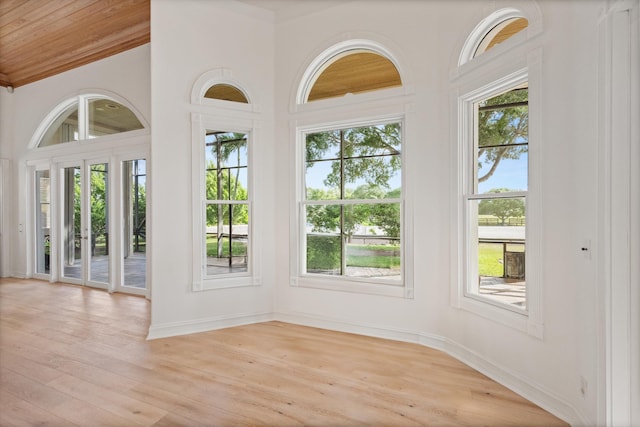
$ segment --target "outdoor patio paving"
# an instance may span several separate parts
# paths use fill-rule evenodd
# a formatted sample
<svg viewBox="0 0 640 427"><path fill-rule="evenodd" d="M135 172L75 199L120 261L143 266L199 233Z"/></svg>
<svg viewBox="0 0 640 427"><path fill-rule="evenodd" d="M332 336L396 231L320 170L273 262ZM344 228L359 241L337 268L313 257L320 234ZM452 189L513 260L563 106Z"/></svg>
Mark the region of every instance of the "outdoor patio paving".
<svg viewBox="0 0 640 427"><path fill-rule="evenodd" d="M521 280L507 279L499 277L483 277L481 278L479 294L495 300L499 302L509 304L521 308L525 308L526 298L526 286L525 282Z"/></svg>
<svg viewBox="0 0 640 427"><path fill-rule="evenodd" d="M138 252L124 259L124 279L123 286L141 289L144 289L146 285L146 256L144 252ZM102 283L109 283L108 264L108 256L94 256L91 260L91 276L89 280ZM73 265L64 267L64 277L81 279L82 275L81 270L81 260L76 260Z"/></svg>

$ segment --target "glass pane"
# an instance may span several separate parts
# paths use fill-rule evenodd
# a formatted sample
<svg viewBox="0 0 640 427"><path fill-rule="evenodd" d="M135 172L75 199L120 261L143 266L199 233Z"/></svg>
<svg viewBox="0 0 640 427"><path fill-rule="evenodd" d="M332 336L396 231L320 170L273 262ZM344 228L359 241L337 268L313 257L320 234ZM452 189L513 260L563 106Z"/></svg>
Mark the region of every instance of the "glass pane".
<svg viewBox="0 0 640 427"><path fill-rule="evenodd" d="M122 285L139 288L146 288L146 161L142 159L123 162L123 244L124 251L123 256L124 281Z"/></svg>
<svg viewBox="0 0 640 427"><path fill-rule="evenodd" d="M74 103L56 118L47 130L39 144L39 147L44 147L79 140L78 127L78 104Z"/></svg>
<svg viewBox="0 0 640 427"><path fill-rule="evenodd" d="M336 234L340 233L341 225L341 217L342 205L306 205L306 224L307 232L320 233L329 233Z"/></svg>
<svg viewBox="0 0 640 427"><path fill-rule="evenodd" d="M350 159L344 161L345 187L344 199L371 199L384 198L389 191L395 189L400 189L401 185L401 159L399 155L397 156L371 157L366 158Z"/></svg>
<svg viewBox="0 0 640 427"><path fill-rule="evenodd" d="M487 51L528 27L528 19L520 17L514 17L516 18L511 18L504 21L492 28L485 36L474 54L474 57L479 55Z"/></svg>
<svg viewBox="0 0 640 427"><path fill-rule="evenodd" d="M91 251L91 258L89 280L98 282L109 283L109 209L108 202L109 198L108 177L108 164L94 164L89 166L90 172L90 221L91 233L90 237Z"/></svg>
<svg viewBox="0 0 640 427"><path fill-rule="evenodd" d="M342 238L338 235L324 234L311 232L306 234L306 242L307 246L306 255L306 273L318 274L341 275L341 257L342 251L341 244Z"/></svg>
<svg viewBox="0 0 640 427"><path fill-rule="evenodd" d="M477 187L476 191L480 193L512 191L526 191L528 187L528 92L527 83L523 83L520 87L481 102L477 105L478 111L477 136L478 140L476 181Z"/></svg>
<svg viewBox="0 0 640 427"><path fill-rule="evenodd" d="M341 130L331 130L333 131L328 131L309 134L306 135L306 145L305 158L307 161L333 159L340 159Z"/></svg>
<svg viewBox="0 0 640 427"><path fill-rule="evenodd" d="M394 279L401 280L400 225L400 203L358 204L345 206L344 230L346 237L346 268L345 275L353 277L360 277Z"/></svg>
<svg viewBox="0 0 640 427"><path fill-rule="evenodd" d="M528 148L526 145L517 147L481 148L478 151L478 161L477 180L478 184L477 193L485 193L511 191L526 191L528 188Z"/></svg>
<svg viewBox="0 0 640 427"><path fill-rule="evenodd" d="M206 98L243 103L249 103L244 93L234 86L226 84L217 84L210 87L206 92L204 96Z"/></svg>
<svg viewBox="0 0 640 427"><path fill-rule="evenodd" d="M526 308L525 255L525 198L500 198L470 201L471 207L470 212L477 212L477 248L475 256L477 260L478 288L471 291L495 301L521 308Z"/></svg>
<svg viewBox="0 0 640 427"><path fill-rule="evenodd" d="M388 124L371 126L348 129L344 130L344 158L389 155L399 155L401 151L401 146L400 123L392 123Z"/></svg>
<svg viewBox="0 0 640 427"><path fill-rule="evenodd" d="M89 133L88 138L95 138L101 136L125 132L144 128L142 124L130 109L114 101L107 99L92 99L88 103Z"/></svg>
<svg viewBox="0 0 640 427"><path fill-rule="evenodd" d="M479 103L478 106L478 144L480 147L491 146L497 146L513 144L524 144L528 143L528 91L526 87L512 90Z"/></svg>
<svg viewBox="0 0 640 427"><path fill-rule="evenodd" d="M315 161L313 162L307 162L306 173L305 177L306 195L306 200L335 200L340 199L340 161Z"/></svg>
<svg viewBox="0 0 640 427"><path fill-rule="evenodd" d="M328 66L324 67L316 79L308 96L308 102L324 99L370 91L393 87L402 85L400 75L393 62L377 53L359 50L345 55L338 55L330 60Z"/></svg>
<svg viewBox="0 0 640 427"><path fill-rule="evenodd" d="M50 177L48 169L41 171L36 171L35 179L36 183L36 208L38 213L36 217L37 248L36 253L36 272L43 274L50 274L50 256L51 252L50 243L51 219L50 192Z"/></svg>
<svg viewBox="0 0 640 427"><path fill-rule="evenodd" d="M248 226L249 222L248 205L244 204L209 204L207 208L206 247L207 260L206 275L211 276L222 274L248 272Z"/></svg>
<svg viewBox="0 0 640 427"><path fill-rule="evenodd" d="M205 140L205 157L206 165L205 174L206 196L207 200L248 200L248 157L247 134L213 131L208 131Z"/></svg>
<svg viewBox="0 0 640 427"><path fill-rule="evenodd" d="M64 169L63 206L63 231L62 235L63 245L62 257L63 259L63 276L71 278L82 279L82 264L81 260L82 254L81 213L81 171L80 167L70 167Z"/></svg>

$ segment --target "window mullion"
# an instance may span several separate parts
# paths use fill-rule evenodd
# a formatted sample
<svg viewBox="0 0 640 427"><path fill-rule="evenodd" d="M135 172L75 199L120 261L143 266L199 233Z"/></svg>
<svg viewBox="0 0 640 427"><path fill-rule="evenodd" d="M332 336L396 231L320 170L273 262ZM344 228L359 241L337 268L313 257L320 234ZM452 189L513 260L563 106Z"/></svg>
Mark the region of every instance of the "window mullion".
<svg viewBox="0 0 640 427"><path fill-rule="evenodd" d="M345 204L340 204L340 243L341 241L340 250L341 251L340 258L341 260L340 275L346 275L346 237L345 230ZM346 195L345 192L345 171L344 130L340 130L340 187L341 185L340 194L341 201L344 201Z"/></svg>

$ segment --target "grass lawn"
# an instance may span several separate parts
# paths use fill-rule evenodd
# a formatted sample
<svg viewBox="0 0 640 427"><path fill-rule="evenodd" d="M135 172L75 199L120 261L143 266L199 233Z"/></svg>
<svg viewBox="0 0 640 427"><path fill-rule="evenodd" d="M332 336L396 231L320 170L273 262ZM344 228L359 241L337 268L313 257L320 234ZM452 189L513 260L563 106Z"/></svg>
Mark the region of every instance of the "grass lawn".
<svg viewBox="0 0 640 427"><path fill-rule="evenodd" d="M367 245L349 244L347 252L347 266L353 267L374 268L399 268L401 263L399 253L399 247L390 245Z"/></svg>
<svg viewBox="0 0 640 427"><path fill-rule="evenodd" d="M498 261L503 259L503 248L502 244L484 243L480 243L478 250L478 266L479 270L478 272L480 276L501 277L504 275L504 265Z"/></svg>
<svg viewBox="0 0 640 427"><path fill-rule="evenodd" d="M385 268L400 268L400 256L365 256L351 255L347 257L347 265L351 267Z"/></svg>
<svg viewBox="0 0 640 427"><path fill-rule="evenodd" d="M242 241L234 240L232 243L233 256L242 256L246 255L247 251L247 243ZM207 256L212 257L217 257L217 240L216 236L207 236ZM222 257L229 257L229 238L223 238L223 252Z"/></svg>

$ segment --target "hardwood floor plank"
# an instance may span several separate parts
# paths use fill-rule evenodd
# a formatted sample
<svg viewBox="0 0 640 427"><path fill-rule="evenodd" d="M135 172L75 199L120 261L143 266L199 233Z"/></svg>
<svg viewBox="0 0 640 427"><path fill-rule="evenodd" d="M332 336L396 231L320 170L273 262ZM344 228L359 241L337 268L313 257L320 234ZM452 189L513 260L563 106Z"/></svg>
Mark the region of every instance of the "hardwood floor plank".
<svg viewBox="0 0 640 427"><path fill-rule="evenodd" d="M27 427L38 426L64 427L79 426L70 422L36 406L3 390L0 390L0 425L5 426Z"/></svg>
<svg viewBox="0 0 640 427"><path fill-rule="evenodd" d="M55 415L69 422L83 426L88 425L98 426L127 425L131 423L115 414L107 412L84 401L75 398L10 370L0 367L0 389Z"/></svg>
<svg viewBox="0 0 640 427"><path fill-rule="evenodd" d="M64 375L46 384L48 386L84 402L119 416L127 420L129 424L135 423L139 425L148 426L152 425L165 416L167 412L154 406L145 403L131 398L120 392L115 392L107 388L96 385L71 375Z"/></svg>
<svg viewBox="0 0 640 427"><path fill-rule="evenodd" d="M442 352L418 345L330 331L279 322L268 322L185 336L146 341L150 302L142 298L32 280L0 279L0 398L11 407L9 414L0 419L2 425L36 424L48 415L64 424L92 425L203 426L351 426L356 425L431 426L563 426L567 424L506 388ZM32 414L21 416L20 411L29 409Z"/></svg>

